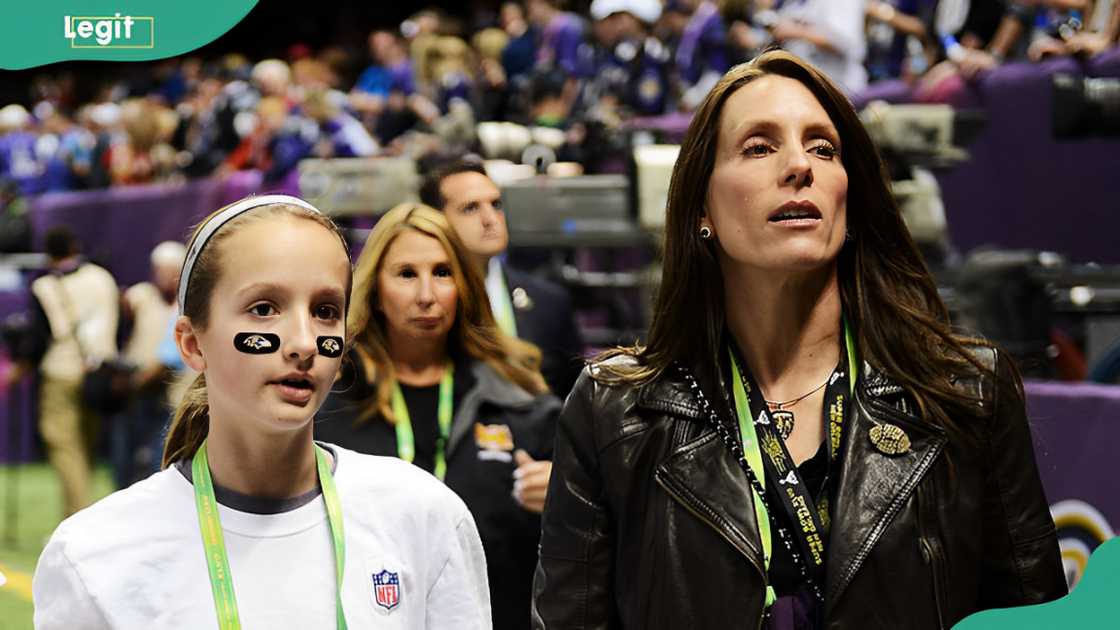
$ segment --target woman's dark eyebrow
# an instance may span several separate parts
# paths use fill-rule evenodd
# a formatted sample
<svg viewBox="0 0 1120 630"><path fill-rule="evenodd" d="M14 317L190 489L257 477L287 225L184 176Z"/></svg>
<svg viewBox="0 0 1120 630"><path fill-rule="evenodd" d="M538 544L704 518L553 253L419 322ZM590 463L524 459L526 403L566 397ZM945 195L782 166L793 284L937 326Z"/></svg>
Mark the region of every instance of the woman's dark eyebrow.
<svg viewBox="0 0 1120 630"><path fill-rule="evenodd" d="M805 135L810 136L819 136L824 137L838 145L840 144L839 133L832 124L815 123L805 127Z"/></svg>
<svg viewBox="0 0 1120 630"><path fill-rule="evenodd" d="M780 125L770 120L760 120L747 123L734 146L742 145L749 137L760 133L776 135L780 130ZM819 123L811 123L804 128L804 136L822 136L839 144L839 135L837 131L831 124Z"/></svg>
<svg viewBox="0 0 1120 630"><path fill-rule="evenodd" d="M734 146L739 146L750 137L759 133L765 133L774 134L780 127L776 122L768 120L757 120L753 121L749 121L742 126L743 130L739 135Z"/></svg>

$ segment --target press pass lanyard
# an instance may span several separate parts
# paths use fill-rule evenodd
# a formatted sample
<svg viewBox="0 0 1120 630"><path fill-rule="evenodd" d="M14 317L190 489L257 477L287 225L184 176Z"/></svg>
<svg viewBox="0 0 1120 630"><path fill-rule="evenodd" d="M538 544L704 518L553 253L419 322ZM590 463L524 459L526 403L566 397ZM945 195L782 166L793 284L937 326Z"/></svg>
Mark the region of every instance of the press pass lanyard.
<svg viewBox="0 0 1120 630"><path fill-rule="evenodd" d="M742 373L734 351L729 348L732 377L732 387L744 456L748 465L758 480L760 488L766 489L768 470L774 473L774 460L784 458L791 464L784 445L769 421L762 437L767 441L767 453L771 458L764 463L763 450L756 423L760 424L753 413ZM763 547L765 567L768 573L772 554L772 539L769 515L758 488L752 485L753 501ZM833 409L830 414L829 433L830 459L838 452L843 420L843 409ZM849 395L854 395L857 365L853 338L845 323L844 332L848 367ZM805 554L806 549L804 543L802 553L806 568L823 565L823 541L818 530L819 553L817 557L820 562ZM771 606L777 599L776 592L768 584L766 594L766 607ZM807 510L814 513L814 523L819 526L821 521L818 511L806 505ZM803 491L805 483L798 477L798 485ZM793 518L796 530L798 524L809 525Z"/></svg>
<svg viewBox="0 0 1120 630"><path fill-rule="evenodd" d="M442 481L446 473L446 465L445 450L449 437L453 414L453 364L448 362L439 387L439 399L437 415L439 428L439 435L437 439L433 474ZM396 435L399 458L411 463L415 457L415 441L409 412L399 385L395 383L392 398L392 408L396 423Z"/></svg>
<svg viewBox="0 0 1120 630"><path fill-rule="evenodd" d="M205 440L195 454L192 465L192 475L197 509L209 573L220 630L240 630L240 622L229 563L207 458L207 449ZM318 477L326 507L334 550L336 571L336 611L337 629L343 630L347 629L341 597L341 587L344 573L345 543L341 506L331 472L329 458L323 449L316 444L315 451Z"/></svg>

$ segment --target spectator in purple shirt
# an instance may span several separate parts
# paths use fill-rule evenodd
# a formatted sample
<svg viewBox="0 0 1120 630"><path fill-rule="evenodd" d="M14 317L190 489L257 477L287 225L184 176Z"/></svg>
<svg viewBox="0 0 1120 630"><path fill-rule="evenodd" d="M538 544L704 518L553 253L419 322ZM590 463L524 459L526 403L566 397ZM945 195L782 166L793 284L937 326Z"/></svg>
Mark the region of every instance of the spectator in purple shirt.
<svg viewBox="0 0 1120 630"><path fill-rule="evenodd" d="M375 135L382 144L387 144L411 128L420 120L430 122L440 111L425 97L417 92L413 62L403 38L396 33L385 30L372 32L369 39L370 48L374 63L360 76L349 97L349 105L361 116L363 124L374 130Z"/></svg>
<svg viewBox="0 0 1120 630"><path fill-rule="evenodd" d="M344 157L368 157L376 154L379 148L375 140L360 122L343 109L337 99L333 98L333 93L322 90L308 92L302 105L303 114L318 125L318 133L312 153L314 157L325 158Z"/></svg>
<svg viewBox="0 0 1120 630"><path fill-rule="evenodd" d="M666 11L687 14L689 18L680 37L675 56L675 61L681 95L680 102L683 109L690 110L696 106L729 67L727 48L727 29L716 5L708 0L670 0L666 5Z"/></svg>
<svg viewBox="0 0 1120 630"><path fill-rule="evenodd" d="M500 16L501 27L509 37L508 43L501 53L501 63L507 77L512 82L527 78L531 72L536 58L536 33L527 22L521 5L515 2L506 2L501 5Z"/></svg>
<svg viewBox="0 0 1120 630"><path fill-rule="evenodd" d="M80 188L90 171L92 159L92 151L96 143L96 138L90 131L76 124L62 112L51 107L43 108L41 104L35 111L45 110L42 117L42 133L38 143L39 149L38 153L42 161L44 168L40 190L44 192L62 191Z"/></svg>
<svg viewBox="0 0 1120 630"><path fill-rule="evenodd" d="M529 22L540 31L541 37L537 50L537 68L559 67L569 75L576 75L578 64L578 50L583 41L585 28L583 20L575 14L560 11L557 5L558 0L526 0L526 11Z"/></svg>
<svg viewBox="0 0 1120 630"><path fill-rule="evenodd" d="M415 90L413 66L404 42L400 36L386 29L372 32L369 38L369 46L374 63L360 75L354 87L355 91L385 99L393 91L398 91L407 96L412 94Z"/></svg>
<svg viewBox="0 0 1120 630"><path fill-rule="evenodd" d="M350 105L368 122L372 124L383 111L392 94L396 94L398 98L406 98L415 92L415 83L413 67L405 42L398 34L385 30L379 30L371 33L369 37L369 47L373 63L359 77L350 94Z"/></svg>
<svg viewBox="0 0 1120 630"><path fill-rule="evenodd" d="M926 24L932 22L937 0L868 0L865 10L868 21L868 45L867 64L870 80L896 79L908 74L921 74L925 69L920 61L924 60L925 50L931 43ZM907 64L908 58L920 62Z"/></svg>
<svg viewBox="0 0 1120 630"><path fill-rule="evenodd" d="M38 193L43 167L37 157L36 148L37 136L31 129L32 117L22 105L12 104L0 109L0 177L6 177L16 182L23 195Z"/></svg>

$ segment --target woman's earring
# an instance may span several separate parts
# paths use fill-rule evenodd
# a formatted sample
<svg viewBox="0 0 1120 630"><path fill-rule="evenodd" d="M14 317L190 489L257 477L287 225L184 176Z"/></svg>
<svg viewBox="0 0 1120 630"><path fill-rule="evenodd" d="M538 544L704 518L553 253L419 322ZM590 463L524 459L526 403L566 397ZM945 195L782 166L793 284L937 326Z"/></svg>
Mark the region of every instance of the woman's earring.
<svg viewBox="0 0 1120 630"><path fill-rule="evenodd" d="M699 232L701 239L707 240L712 237L712 231L710 227L705 225L700 228Z"/></svg>

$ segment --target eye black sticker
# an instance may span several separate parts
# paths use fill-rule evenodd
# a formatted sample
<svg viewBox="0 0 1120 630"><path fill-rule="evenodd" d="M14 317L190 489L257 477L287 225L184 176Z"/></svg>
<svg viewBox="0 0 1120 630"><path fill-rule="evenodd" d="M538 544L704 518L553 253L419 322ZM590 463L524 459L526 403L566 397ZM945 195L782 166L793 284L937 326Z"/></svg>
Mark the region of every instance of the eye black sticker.
<svg viewBox="0 0 1120 630"><path fill-rule="evenodd" d="M317 340L318 349L320 354L330 358L335 358L341 356L343 348L343 341L342 337L334 336L319 336Z"/></svg>
<svg viewBox="0 0 1120 630"><path fill-rule="evenodd" d="M268 354L278 351L280 347L280 339L278 335L270 333L263 333L243 332L236 335L234 341L235 348L240 351L249 354Z"/></svg>

